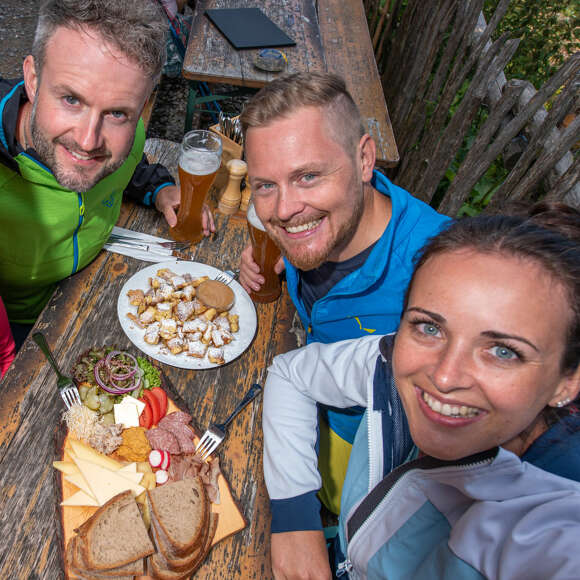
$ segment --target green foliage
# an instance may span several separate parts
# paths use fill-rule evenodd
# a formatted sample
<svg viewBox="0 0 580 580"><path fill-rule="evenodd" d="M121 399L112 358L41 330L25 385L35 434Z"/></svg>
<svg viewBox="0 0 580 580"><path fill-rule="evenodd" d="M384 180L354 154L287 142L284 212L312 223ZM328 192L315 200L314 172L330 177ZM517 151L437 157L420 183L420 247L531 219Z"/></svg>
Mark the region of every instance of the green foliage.
<svg viewBox="0 0 580 580"><path fill-rule="evenodd" d="M512 0L506 14L496 29L496 36L507 31L511 32L512 36L522 38L518 50L505 70L507 77L523 79L532 82L537 89L556 71L567 57L580 49L580 3L576 0ZM485 0L484 13L488 22L499 0Z"/></svg>
<svg viewBox="0 0 580 580"><path fill-rule="evenodd" d="M567 57L580 49L580 4L575 0L512 0L507 12L494 33L496 37L507 31L514 37L520 37L521 41L516 53L505 69L506 77L530 81L538 90L549 77L553 75ZM503 164L503 160L500 156L491 165L472 190L468 199L459 210L458 217L468 215L476 215L484 209L509 172ZM471 126L465 141L441 182L433 199L433 205L436 207L454 178L477 133L485 120L487 113L481 108ZM485 19L489 22L499 0L486 0L484 7ZM466 87L463 86L450 109L450 116L454 113Z"/></svg>

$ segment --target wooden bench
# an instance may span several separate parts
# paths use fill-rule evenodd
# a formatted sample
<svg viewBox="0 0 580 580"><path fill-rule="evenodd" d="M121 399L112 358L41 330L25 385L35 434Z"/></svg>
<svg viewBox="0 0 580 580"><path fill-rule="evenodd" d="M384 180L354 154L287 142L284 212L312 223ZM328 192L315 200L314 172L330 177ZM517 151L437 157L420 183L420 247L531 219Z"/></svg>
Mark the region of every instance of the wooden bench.
<svg viewBox="0 0 580 580"><path fill-rule="evenodd" d="M362 0L317 0L317 9L321 39L325 55L327 70L343 76L352 95L360 110L369 132L377 144L377 164L384 167L393 167L399 162L399 155L389 116L382 86L375 59Z"/></svg>

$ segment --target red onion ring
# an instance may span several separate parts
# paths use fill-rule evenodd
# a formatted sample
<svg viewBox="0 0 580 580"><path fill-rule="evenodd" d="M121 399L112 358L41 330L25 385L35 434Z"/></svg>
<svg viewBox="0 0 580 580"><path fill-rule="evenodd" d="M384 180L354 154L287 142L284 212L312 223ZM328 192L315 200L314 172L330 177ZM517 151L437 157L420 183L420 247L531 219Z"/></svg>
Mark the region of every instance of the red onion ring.
<svg viewBox="0 0 580 580"><path fill-rule="evenodd" d="M95 364L94 371L94 376L99 387L110 394L119 395L128 393L138 389L141 383L141 378L142 374L138 372L139 368L136 359L128 353L117 351L113 351L104 358L100 360ZM126 355L134 362L135 368L123 375L119 375L111 372L110 364L112 357L119 354ZM132 385L128 387L121 387L113 381L120 380L125 380L134 376L137 375ZM106 369L108 385L101 377L100 372L102 368Z"/></svg>

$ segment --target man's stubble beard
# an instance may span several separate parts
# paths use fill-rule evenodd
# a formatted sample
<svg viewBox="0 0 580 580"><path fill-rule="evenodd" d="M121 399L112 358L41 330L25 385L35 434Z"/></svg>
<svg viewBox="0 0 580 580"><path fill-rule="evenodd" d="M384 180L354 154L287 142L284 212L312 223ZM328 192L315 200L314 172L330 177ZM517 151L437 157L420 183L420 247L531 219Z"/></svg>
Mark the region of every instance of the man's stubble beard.
<svg viewBox="0 0 580 580"><path fill-rule="evenodd" d="M57 138L51 141L44 136L44 134L36 122L36 111L38 100L36 97L31 109L30 126L32 144L39 158L52 172L57 182L63 187L72 191L81 192L87 192L103 179L117 170L125 161L129 153L122 159L116 162L106 162L98 173L93 177L83 175L83 171L79 167L79 171L66 171L58 162L56 158L56 146L59 142L67 146L71 145Z"/></svg>
<svg viewBox="0 0 580 580"><path fill-rule="evenodd" d="M329 255L334 252L339 252L345 248L353 238L357 231L364 211L364 185L361 184L361 189L353 208L351 219L342 225L333 240L329 240L328 244L315 254L311 252L305 252L302 254L290 254L283 245L275 231L267 227L268 233L280 250L283 256L294 266L298 269L303 271L307 271L315 269L319 267L328 260Z"/></svg>

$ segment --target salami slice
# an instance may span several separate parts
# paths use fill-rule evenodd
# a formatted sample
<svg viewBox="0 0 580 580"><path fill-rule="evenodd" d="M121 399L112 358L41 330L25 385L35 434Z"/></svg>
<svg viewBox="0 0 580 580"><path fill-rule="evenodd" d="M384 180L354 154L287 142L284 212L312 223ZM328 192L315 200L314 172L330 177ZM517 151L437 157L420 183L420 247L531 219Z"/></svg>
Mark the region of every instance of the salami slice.
<svg viewBox="0 0 580 580"><path fill-rule="evenodd" d="M150 445L154 449L165 450L172 454L177 454L181 453L181 448L178 440L172 432L158 426L157 428L146 431L146 435Z"/></svg>

